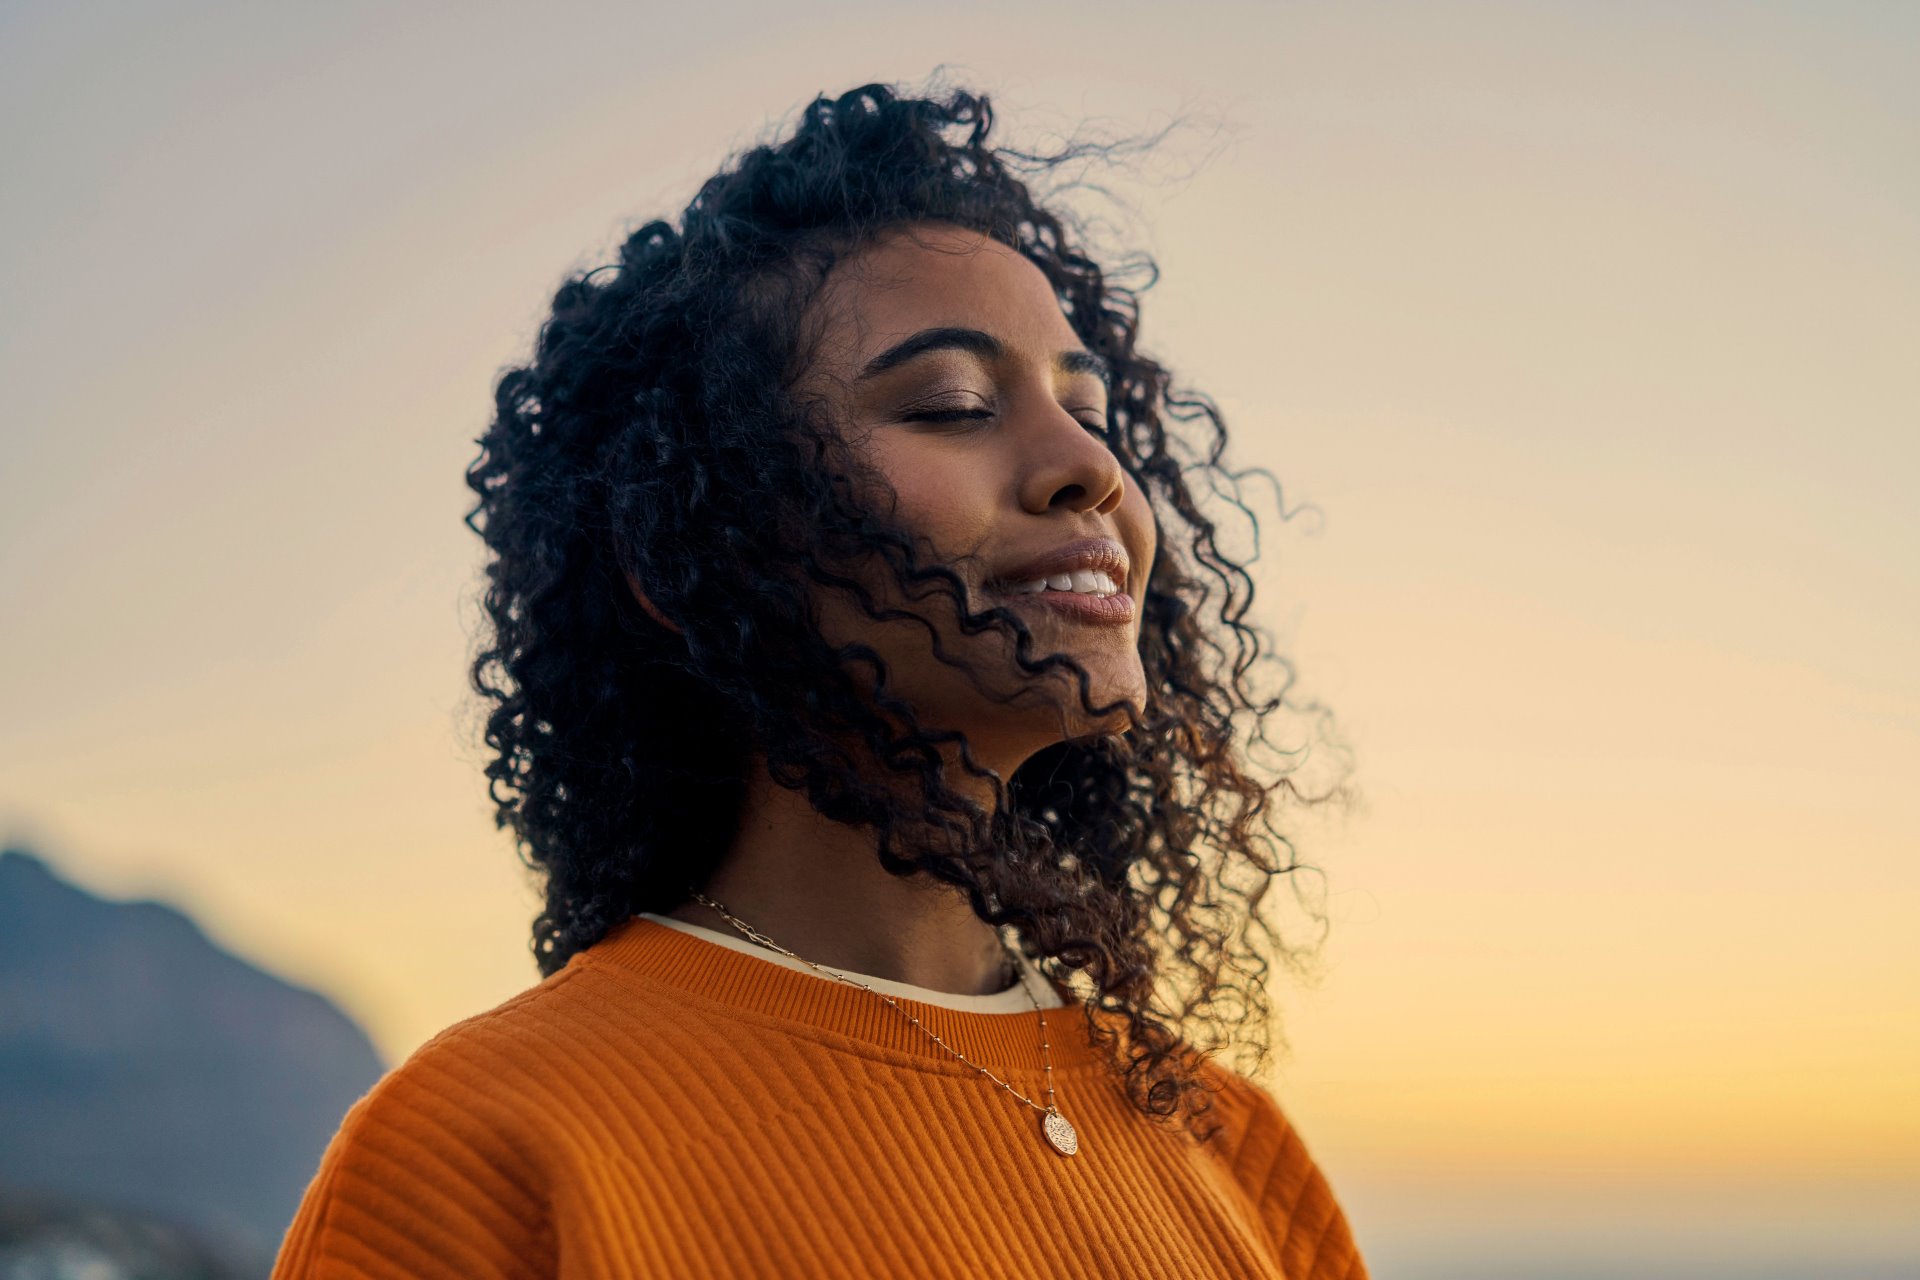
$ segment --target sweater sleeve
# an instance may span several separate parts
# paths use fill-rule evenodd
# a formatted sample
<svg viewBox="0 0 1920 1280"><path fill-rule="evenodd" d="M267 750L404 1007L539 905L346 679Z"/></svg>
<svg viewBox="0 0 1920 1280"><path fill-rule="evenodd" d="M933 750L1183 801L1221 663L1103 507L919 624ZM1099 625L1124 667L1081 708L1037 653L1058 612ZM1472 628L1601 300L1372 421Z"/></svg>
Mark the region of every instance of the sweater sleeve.
<svg viewBox="0 0 1920 1280"><path fill-rule="evenodd" d="M1232 1160L1235 1176L1246 1190L1270 1236L1288 1280L1368 1280L1368 1273L1346 1218L1324 1174L1270 1092L1255 1082L1229 1071L1227 1094L1244 1123Z"/></svg>
<svg viewBox="0 0 1920 1280"><path fill-rule="evenodd" d="M271 1280L454 1280L460 1278L548 1276L554 1271L551 1223L529 1151L520 1140L510 1098L474 1046L457 1042L458 1030L439 1037L386 1077L348 1112L325 1155L282 1242Z"/></svg>

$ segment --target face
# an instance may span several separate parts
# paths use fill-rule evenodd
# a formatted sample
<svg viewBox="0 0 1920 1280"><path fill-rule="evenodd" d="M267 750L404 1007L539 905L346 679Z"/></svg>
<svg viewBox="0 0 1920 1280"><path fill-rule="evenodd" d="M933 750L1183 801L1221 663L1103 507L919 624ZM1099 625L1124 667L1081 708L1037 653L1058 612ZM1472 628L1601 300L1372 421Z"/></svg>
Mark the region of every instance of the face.
<svg viewBox="0 0 1920 1280"><path fill-rule="evenodd" d="M921 542L921 561L945 564L967 583L971 610L1003 605L1017 614L1033 634L1030 654L1065 653L1087 670L1093 707L1120 700L1144 708L1145 680L1139 655L1140 607L1157 545L1148 499L1106 445L1106 383L1100 361L1085 350L1040 270L1012 249L977 232L923 223L892 234L836 265L813 307L821 338L801 390L823 400L846 439L891 487L896 500L886 510ZM1006 775L1030 754L1058 740L1125 729L1124 712L1096 720L1082 711L1071 673L1028 676L1014 663L1012 640L993 633L962 637L943 594L906 599L884 569L859 574L883 602L915 611L939 628L946 651L965 657L974 675L939 662L920 624L875 622L845 596L829 595L818 606L822 631L837 644L859 639L887 660L890 689L912 705L924 724L964 731L977 759Z"/></svg>

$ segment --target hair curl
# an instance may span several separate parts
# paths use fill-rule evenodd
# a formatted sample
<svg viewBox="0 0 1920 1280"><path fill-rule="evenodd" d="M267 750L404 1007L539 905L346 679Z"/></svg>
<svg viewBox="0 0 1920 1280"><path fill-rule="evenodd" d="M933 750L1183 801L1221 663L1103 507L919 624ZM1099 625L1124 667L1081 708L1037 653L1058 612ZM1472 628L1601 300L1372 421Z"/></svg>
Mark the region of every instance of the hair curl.
<svg viewBox="0 0 1920 1280"><path fill-rule="evenodd" d="M1259 907L1274 877L1303 868L1274 821L1277 790L1312 804L1285 769L1260 781L1249 759L1293 679L1267 698L1250 687L1263 638L1246 620L1254 587L1244 565L1222 550L1200 498L1219 495L1240 509L1240 473L1222 465L1227 433L1217 408L1136 348L1140 295L1153 279L1128 288L1079 248L1071 215L1038 203L1023 177L1102 148L1071 146L1046 157L989 145L990 101L966 91L915 99L878 83L808 104L790 137L745 151L706 182L676 224L652 220L625 239L616 263L571 277L557 292L530 362L499 377L494 416L466 477L479 499L465 519L490 549L484 605L490 627L469 673L486 700L489 796L546 893L532 945L545 975L639 910L670 911L717 867L731 840L753 759L829 818L875 830L880 862L896 875L926 874L962 890L983 921L1012 926L1028 955L1081 998L1088 1024L1140 1110L1156 1118L1207 1111L1196 1026L1252 1025L1258 1055L1269 1050L1268 954L1297 965L1311 950L1286 947ZM844 481L861 468L793 389L810 351L797 318L833 263L891 228L934 221L995 236L1041 269L1080 339L1111 367L1108 445L1148 495L1163 536L1141 606L1140 652L1150 692L1129 733L1056 743L1002 781L977 767L958 732L925 725L887 689L885 663L866 645L829 645L810 624L809 592L845 590L875 619L908 616L877 604L847 567L877 555L914 592L944 594L963 633L1011 633L1023 672L1069 671L1086 706L1088 675L1067 655L1031 656L1026 626L1008 609L967 612L965 587L948 566L920 563L911 531L889 524ZM964 769L991 779L998 808L980 807L947 786L942 751L957 747ZM628 574L677 631L637 606ZM1176 521L1189 534L1178 548L1165 535Z"/></svg>

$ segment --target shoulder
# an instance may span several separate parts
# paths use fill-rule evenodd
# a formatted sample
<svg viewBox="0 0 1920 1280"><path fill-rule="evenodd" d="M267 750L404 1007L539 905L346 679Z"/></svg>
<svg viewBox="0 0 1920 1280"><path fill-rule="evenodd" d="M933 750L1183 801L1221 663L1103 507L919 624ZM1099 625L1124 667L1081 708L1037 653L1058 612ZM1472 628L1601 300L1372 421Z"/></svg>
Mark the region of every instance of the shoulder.
<svg viewBox="0 0 1920 1280"><path fill-rule="evenodd" d="M438 1032L394 1067L347 1111L328 1153L328 1161L353 1167L405 1167L429 1161L457 1173L466 1165L485 1165L506 1182L533 1182L540 1168L540 1129L531 1114L547 1091L540 1083L552 1074L555 1055L546 1030L570 1018L571 990L580 984L580 971L571 966L503 1002Z"/></svg>
<svg viewBox="0 0 1920 1280"><path fill-rule="evenodd" d="M450 1025L426 1041L382 1079L374 1093L408 1094L415 1089L471 1088L484 1095L504 1091L499 1086L557 1068L565 1056L555 1041L563 1041L590 1017L596 976L588 966L578 961L495 1006Z"/></svg>
<svg viewBox="0 0 1920 1280"><path fill-rule="evenodd" d="M687 1020L686 1002L674 991L647 976L610 963L590 949L576 954L564 968L494 1007L450 1025L424 1043L389 1075L443 1079L450 1074L482 1083L503 1073L515 1076L563 1073L593 1066L601 1060L631 1063L636 1045L671 1038L676 1028Z"/></svg>
<svg viewBox="0 0 1920 1280"><path fill-rule="evenodd" d="M439 1032L388 1073L354 1109L343 1128L405 1121L429 1126L463 1142L501 1148L521 1141L526 1130L551 1135L569 1110L593 1110L591 1096L608 1075L631 1075L675 1039L676 1009L653 985L596 963L593 956L582 953L560 971L493 1008L467 1018Z"/></svg>
<svg viewBox="0 0 1920 1280"><path fill-rule="evenodd" d="M402 1128L485 1152L516 1167L538 1168L551 1147L578 1137L602 1118L604 1097L659 1073L680 1070L727 1027L712 1030L676 991L583 951L563 969L496 1006L452 1024L429 1039L383 1077L346 1117L340 1135L365 1137Z"/></svg>
<svg viewBox="0 0 1920 1280"><path fill-rule="evenodd" d="M1292 1170L1311 1161L1297 1131L1272 1092L1257 1081L1217 1060L1207 1059L1200 1067L1199 1076L1212 1092L1211 1107L1207 1120L1218 1126L1217 1149L1233 1168L1236 1178L1250 1192L1262 1197Z"/></svg>
<svg viewBox="0 0 1920 1280"><path fill-rule="evenodd" d="M1286 1275L1326 1280L1363 1280L1367 1274L1343 1211L1323 1170L1271 1090L1222 1063L1207 1061L1200 1073L1216 1090L1213 1116L1220 1124L1221 1153L1237 1183L1253 1203L1281 1255Z"/></svg>
<svg viewBox="0 0 1920 1280"><path fill-rule="evenodd" d="M349 1110L325 1153L281 1248L275 1280L338 1275L471 1276L539 1275L551 1250L551 1211L559 1151L573 1139L572 1127L594 1112L577 1054L591 1030L601 980L588 965L573 965L494 1008L443 1029L387 1074Z"/></svg>

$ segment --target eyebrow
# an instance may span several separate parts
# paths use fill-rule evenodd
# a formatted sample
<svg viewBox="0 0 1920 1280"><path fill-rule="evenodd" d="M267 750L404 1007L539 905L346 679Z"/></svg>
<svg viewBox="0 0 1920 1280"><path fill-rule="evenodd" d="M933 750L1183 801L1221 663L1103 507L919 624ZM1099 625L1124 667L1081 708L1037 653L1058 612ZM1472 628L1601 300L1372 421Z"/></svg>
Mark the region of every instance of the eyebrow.
<svg viewBox="0 0 1920 1280"><path fill-rule="evenodd" d="M867 362L855 381L868 379L898 367L922 355L938 350L960 350L985 360L999 359L1006 354L1006 348L998 339L983 331L964 327L937 327L920 331L888 348ZM1054 359L1054 367L1062 372L1075 375L1090 374L1109 384L1111 379L1108 363L1095 353L1082 349L1059 352Z"/></svg>

